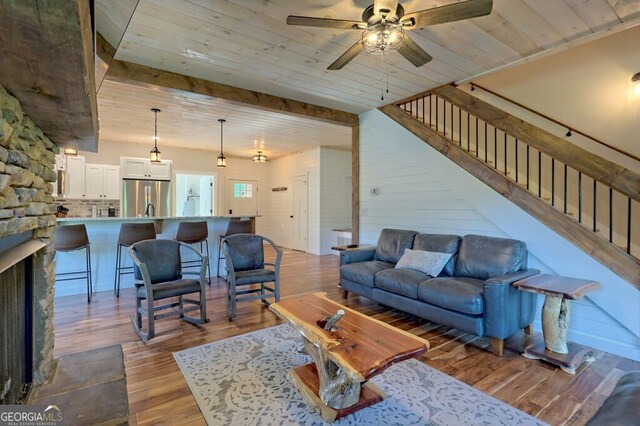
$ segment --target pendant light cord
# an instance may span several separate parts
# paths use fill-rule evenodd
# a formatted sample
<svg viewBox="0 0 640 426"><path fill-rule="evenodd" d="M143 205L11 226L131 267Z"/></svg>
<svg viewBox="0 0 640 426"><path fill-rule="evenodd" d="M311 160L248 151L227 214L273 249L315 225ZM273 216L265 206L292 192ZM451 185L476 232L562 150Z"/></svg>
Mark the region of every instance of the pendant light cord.
<svg viewBox="0 0 640 426"><path fill-rule="evenodd" d="M155 117L154 128L154 146L157 150L157 138L158 140L157 134L158 126L157 121L157 117L158 111L156 110L154 110Z"/></svg>

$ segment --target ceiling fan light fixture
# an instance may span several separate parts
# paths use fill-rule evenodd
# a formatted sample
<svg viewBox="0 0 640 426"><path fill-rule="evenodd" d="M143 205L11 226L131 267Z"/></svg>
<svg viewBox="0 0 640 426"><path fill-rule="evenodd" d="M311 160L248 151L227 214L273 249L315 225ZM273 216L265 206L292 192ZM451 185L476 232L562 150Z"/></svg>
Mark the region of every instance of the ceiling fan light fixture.
<svg viewBox="0 0 640 426"><path fill-rule="evenodd" d="M385 54L397 50L402 46L405 34L402 24L383 21L364 30L362 36L362 41L364 49L368 54Z"/></svg>
<svg viewBox="0 0 640 426"><path fill-rule="evenodd" d="M258 154L254 155L253 154L252 160L253 158L253 162L263 163L267 161L267 156L263 155L262 152L263 151L258 151Z"/></svg>

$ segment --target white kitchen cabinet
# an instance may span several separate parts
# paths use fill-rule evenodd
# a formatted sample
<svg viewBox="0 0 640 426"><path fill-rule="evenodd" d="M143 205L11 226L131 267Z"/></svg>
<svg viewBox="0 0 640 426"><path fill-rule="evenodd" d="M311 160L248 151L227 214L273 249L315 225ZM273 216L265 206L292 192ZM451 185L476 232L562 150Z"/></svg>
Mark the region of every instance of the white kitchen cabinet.
<svg viewBox="0 0 640 426"><path fill-rule="evenodd" d="M144 179L167 180L171 180L171 166L172 162L169 160L163 160L159 163L152 163L149 159L141 158L121 157L122 178L129 179Z"/></svg>
<svg viewBox="0 0 640 426"><path fill-rule="evenodd" d="M86 173L85 160L85 156L67 156L66 162L65 181L65 190L64 194L66 198L85 198L85 177Z"/></svg>
<svg viewBox="0 0 640 426"><path fill-rule="evenodd" d="M94 164L86 164L86 183L85 198L92 199L119 199L119 184L120 180L119 175L119 167L115 166Z"/></svg>

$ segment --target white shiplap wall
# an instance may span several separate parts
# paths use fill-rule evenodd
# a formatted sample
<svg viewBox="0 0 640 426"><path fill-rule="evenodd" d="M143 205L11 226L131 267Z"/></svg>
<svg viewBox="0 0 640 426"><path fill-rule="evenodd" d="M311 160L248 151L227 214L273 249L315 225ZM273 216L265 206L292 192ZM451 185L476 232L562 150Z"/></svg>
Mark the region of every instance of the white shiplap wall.
<svg viewBox="0 0 640 426"><path fill-rule="evenodd" d="M337 233L332 229L341 228L350 228L351 218L351 152L322 147L320 151L320 254L336 254L331 251L331 247L337 244Z"/></svg>
<svg viewBox="0 0 640 426"><path fill-rule="evenodd" d="M314 254L320 253L320 148L317 147L309 150L284 156L267 163L268 167L267 183L263 192L264 200L263 209L262 234L274 240L277 244L287 247L291 247L291 242L293 225L292 220L289 216L293 214L293 178L297 176L307 176L307 208L308 212L307 235L307 251ZM287 191L275 192L270 190L275 187L287 187Z"/></svg>
<svg viewBox="0 0 640 426"><path fill-rule="evenodd" d="M573 303L569 335L569 340L634 359L640 360L640 293L617 276L491 189L377 110L373 110L360 115L360 228L361 242L375 244L382 228L389 227L435 233L476 234L516 238L527 242L530 253L529 266L543 271L564 275L596 279L603 284L603 289L589 294L586 299ZM378 195L371 195L371 188L378 188ZM539 313L536 326L540 332Z"/></svg>

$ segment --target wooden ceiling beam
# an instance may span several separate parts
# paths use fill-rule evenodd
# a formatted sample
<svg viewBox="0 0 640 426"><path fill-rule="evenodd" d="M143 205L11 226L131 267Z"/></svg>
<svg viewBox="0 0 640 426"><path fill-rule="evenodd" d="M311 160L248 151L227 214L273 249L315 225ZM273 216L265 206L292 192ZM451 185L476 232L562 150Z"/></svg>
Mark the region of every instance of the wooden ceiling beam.
<svg viewBox="0 0 640 426"><path fill-rule="evenodd" d="M107 71L106 79L132 85L152 88L156 90L163 90L174 93L192 93L205 96L223 99L258 108L317 120L334 124L352 127L358 124L359 120L358 115L351 113L267 94L218 83L202 79L166 71L146 66L113 59Z"/></svg>
<svg viewBox="0 0 640 426"><path fill-rule="evenodd" d="M63 1L43 1L3 0L0 4L0 14L3 18L0 28L0 84L20 101L23 110L45 133L55 144L91 151L97 151L98 122L94 66L93 37L89 2L85 0Z"/></svg>

